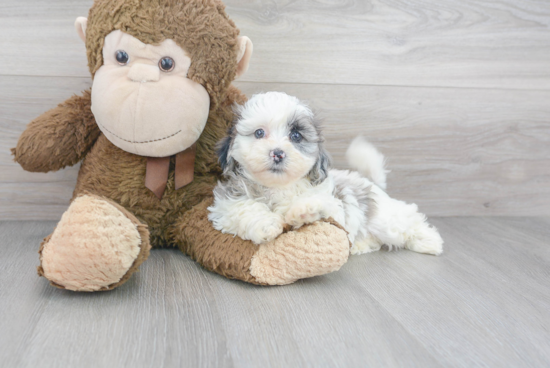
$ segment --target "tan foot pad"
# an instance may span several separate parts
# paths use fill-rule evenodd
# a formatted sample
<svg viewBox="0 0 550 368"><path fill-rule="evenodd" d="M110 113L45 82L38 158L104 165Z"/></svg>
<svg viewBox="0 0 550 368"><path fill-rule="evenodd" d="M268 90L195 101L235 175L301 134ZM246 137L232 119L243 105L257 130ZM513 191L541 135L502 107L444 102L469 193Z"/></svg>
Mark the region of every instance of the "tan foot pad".
<svg viewBox="0 0 550 368"><path fill-rule="evenodd" d="M261 245L251 261L250 272L258 282L273 285L280 285L289 284L301 279L325 274L339 270L343 264L347 262L350 250L350 244L346 233L339 225L326 222L317 222L283 234L272 242Z"/></svg>
<svg viewBox="0 0 550 368"><path fill-rule="evenodd" d="M41 265L38 269L39 274L51 281L53 285L63 288L76 291L94 291L111 289L125 282L130 276L148 256L150 248L147 226L141 223L130 213L119 205L100 197L91 195L85 195L75 199L63 216L52 235L45 239L41 246L40 255Z"/></svg>

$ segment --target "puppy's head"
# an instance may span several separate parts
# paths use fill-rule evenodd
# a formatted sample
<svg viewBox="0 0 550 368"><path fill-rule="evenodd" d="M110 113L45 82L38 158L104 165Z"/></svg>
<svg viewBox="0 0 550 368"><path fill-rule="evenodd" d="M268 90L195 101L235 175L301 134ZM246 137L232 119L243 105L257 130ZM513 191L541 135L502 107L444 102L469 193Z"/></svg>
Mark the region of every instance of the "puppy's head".
<svg viewBox="0 0 550 368"><path fill-rule="evenodd" d="M313 112L296 98L283 93L275 92L254 95L246 104L235 106L236 119L226 138L219 143L218 150L220 162L225 173L238 170L251 179L265 186L274 187L287 185L307 176L313 184L318 184L326 178L331 158L322 145L323 140L319 126L315 119Z"/></svg>

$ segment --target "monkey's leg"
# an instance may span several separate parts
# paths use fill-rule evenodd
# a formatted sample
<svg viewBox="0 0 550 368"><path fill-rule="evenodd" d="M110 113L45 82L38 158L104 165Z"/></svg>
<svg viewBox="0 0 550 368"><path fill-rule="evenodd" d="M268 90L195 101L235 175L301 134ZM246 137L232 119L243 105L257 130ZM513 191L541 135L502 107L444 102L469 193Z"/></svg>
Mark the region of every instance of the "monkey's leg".
<svg viewBox="0 0 550 368"><path fill-rule="evenodd" d="M289 284L301 279L326 274L338 270L348 260L350 245L346 232L339 225L327 222L318 222L304 226L298 230L285 232L273 241L259 246L229 234L224 234L214 229L208 219L207 207L212 204L212 198L202 202L181 216L171 231L171 237L182 251L208 269L229 278L236 279L256 284L280 285Z"/></svg>
<svg viewBox="0 0 550 368"><path fill-rule="evenodd" d="M84 157L98 137L100 132L91 110L91 95L89 90L84 92L82 96L73 96L58 106L44 113L29 123L19 139L16 148L11 149L14 158L25 170L33 172L42 172L55 171L76 164Z"/></svg>
<svg viewBox="0 0 550 368"><path fill-rule="evenodd" d="M126 282L130 276L148 256L150 248L149 239L149 232L146 226L125 209L113 202L99 196L86 194L75 199L63 215L54 232L43 241L40 248L40 265L38 269L38 274L48 279L54 286L75 291L89 291L110 290Z"/></svg>

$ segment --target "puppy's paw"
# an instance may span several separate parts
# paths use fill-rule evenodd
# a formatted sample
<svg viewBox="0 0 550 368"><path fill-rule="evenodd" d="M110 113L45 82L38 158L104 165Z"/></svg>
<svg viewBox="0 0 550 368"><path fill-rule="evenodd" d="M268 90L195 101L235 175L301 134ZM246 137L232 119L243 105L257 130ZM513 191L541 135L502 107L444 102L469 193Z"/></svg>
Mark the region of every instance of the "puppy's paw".
<svg viewBox="0 0 550 368"><path fill-rule="evenodd" d="M285 216L285 223L286 223L296 228L298 228L305 224L312 223L319 220L324 217L323 212L323 203L318 200L311 199L309 200L300 200L293 205L291 207Z"/></svg>
<svg viewBox="0 0 550 368"><path fill-rule="evenodd" d="M254 227L254 230L249 233L250 240L256 244L260 244L272 241L283 232L283 223L278 219L270 218L266 218L268 219L261 220L256 223Z"/></svg>
<svg viewBox="0 0 550 368"><path fill-rule="evenodd" d="M411 250L416 252L435 255L440 255L443 251L443 240L435 227L425 224L415 229L414 235L408 241L406 247Z"/></svg>
<svg viewBox="0 0 550 368"><path fill-rule="evenodd" d="M381 249L382 243L376 238L372 234L368 233L366 236L361 238L362 239L357 239L350 250L350 254L354 255L358 255L378 251Z"/></svg>

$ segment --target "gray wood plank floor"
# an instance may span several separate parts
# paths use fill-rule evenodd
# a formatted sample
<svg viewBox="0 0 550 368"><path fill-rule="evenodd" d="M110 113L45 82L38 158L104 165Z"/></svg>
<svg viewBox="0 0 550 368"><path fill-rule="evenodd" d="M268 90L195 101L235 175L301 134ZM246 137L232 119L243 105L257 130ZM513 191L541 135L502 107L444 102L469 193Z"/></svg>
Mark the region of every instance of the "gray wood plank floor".
<svg viewBox="0 0 550 368"><path fill-rule="evenodd" d="M206 271L176 250L154 250L149 259L127 284L111 292L88 294L57 290L36 276L38 242L52 231L55 222L0 222L0 241L3 251L0 263L0 367L11 367L318 367L412 366L421 367L542 367L550 364L550 218L482 218L451 217L431 219L446 241L446 252L439 258L405 251L377 253L353 257L339 272L281 287L259 287L229 280Z"/></svg>

